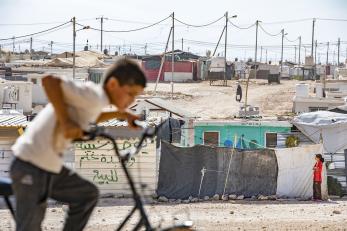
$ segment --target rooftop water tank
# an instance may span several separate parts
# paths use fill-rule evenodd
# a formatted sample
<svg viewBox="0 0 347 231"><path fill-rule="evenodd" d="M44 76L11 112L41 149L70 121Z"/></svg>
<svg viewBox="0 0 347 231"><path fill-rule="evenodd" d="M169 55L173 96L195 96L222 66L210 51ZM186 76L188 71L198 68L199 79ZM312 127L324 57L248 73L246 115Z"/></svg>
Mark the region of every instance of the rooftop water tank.
<svg viewBox="0 0 347 231"><path fill-rule="evenodd" d="M309 85L304 83L298 83L300 84L296 84L296 96L299 97L308 97L309 95Z"/></svg>
<svg viewBox="0 0 347 231"><path fill-rule="evenodd" d="M323 84L321 83L316 83L316 97L322 98L323 96Z"/></svg>

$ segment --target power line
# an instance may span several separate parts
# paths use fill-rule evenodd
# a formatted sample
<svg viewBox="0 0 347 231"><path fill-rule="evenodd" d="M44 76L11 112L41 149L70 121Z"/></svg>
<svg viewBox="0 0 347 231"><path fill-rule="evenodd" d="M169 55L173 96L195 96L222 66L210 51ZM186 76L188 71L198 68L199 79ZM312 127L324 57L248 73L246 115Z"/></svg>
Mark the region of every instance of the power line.
<svg viewBox="0 0 347 231"><path fill-rule="evenodd" d="M281 30L280 32L276 34L272 34L266 31L261 25L260 23L259 26L263 32L264 32L270 36L275 37L281 34L282 32Z"/></svg>
<svg viewBox="0 0 347 231"><path fill-rule="evenodd" d="M306 21L310 21L313 19L311 18L302 18L304 19L299 19L289 20L281 21L267 22L263 22L263 24L269 24L267 25L274 24L280 24L293 23Z"/></svg>
<svg viewBox="0 0 347 231"><path fill-rule="evenodd" d="M249 29L254 26L256 25L256 23L249 25L251 26L246 27L242 27L235 24L230 21L232 20L227 21L233 26L239 29Z"/></svg>
<svg viewBox="0 0 347 231"><path fill-rule="evenodd" d="M218 18L218 19L206 24L198 25L189 24L182 21L176 18L175 19L176 21L187 26L192 27L206 27L214 24L224 18L225 16L223 15L222 17Z"/></svg>
<svg viewBox="0 0 347 231"><path fill-rule="evenodd" d="M48 25L62 23L66 23L62 21L57 21L55 22L44 22L28 23L0 23L0 26L29 26L44 25ZM79 21L89 21L94 19L92 18L88 18L84 19L79 19Z"/></svg>
<svg viewBox="0 0 347 231"><path fill-rule="evenodd" d="M138 28L127 30L103 30L103 32L114 33L120 33L133 32L142 30L152 27L161 23L171 17L171 15L161 20L150 25ZM97 31L101 31L101 30L96 28L90 27L90 29ZM86 26L81 24L77 23L75 23L78 25L83 27Z"/></svg>
<svg viewBox="0 0 347 231"><path fill-rule="evenodd" d="M40 34L54 30L59 28L70 23L70 21L66 22L57 26L41 31L25 35L19 36L14 36L10 38L0 39L0 41L10 40L15 39L27 37L33 36L39 34Z"/></svg>
<svg viewBox="0 0 347 231"><path fill-rule="evenodd" d="M316 18L317 20L328 21L342 21L347 22L347 19L338 19L324 18Z"/></svg>
<svg viewBox="0 0 347 231"><path fill-rule="evenodd" d="M296 42L299 38L298 36L295 40L291 40L289 39L285 36L283 37L289 42Z"/></svg>

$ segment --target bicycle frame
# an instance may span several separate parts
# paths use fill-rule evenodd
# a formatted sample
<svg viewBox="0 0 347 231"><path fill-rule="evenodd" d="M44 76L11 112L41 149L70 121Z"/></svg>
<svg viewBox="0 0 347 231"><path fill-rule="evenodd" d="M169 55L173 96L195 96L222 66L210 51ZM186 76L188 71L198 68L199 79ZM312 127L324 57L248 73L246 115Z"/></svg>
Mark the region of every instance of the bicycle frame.
<svg viewBox="0 0 347 231"><path fill-rule="evenodd" d="M95 127L89 132L85 132L86 138L76 141L88 141L93 140L98 137L107 139L111 142L114 148L115 154L118 157L128 182L130 186L135 204L133 208L122 222L118 227L117 230L121 230L126 224L136 211L140 211L140 219L133 230L138 230L144 226L146 231L150 231L154 230L150 223L147 215L145 211L143 202L139 194L136 189L135 184L131 176L131 175L126 166L126 163L132 155L129 153L122 155L120 153L116 142L114 137L106 132L104 132L103 128L99 127ZM144 129L144 131L136 148L136 152L133 155L136 155L140 150L145 139L148 138L153 138L161 125L154 128L148 128Z"/></svg>

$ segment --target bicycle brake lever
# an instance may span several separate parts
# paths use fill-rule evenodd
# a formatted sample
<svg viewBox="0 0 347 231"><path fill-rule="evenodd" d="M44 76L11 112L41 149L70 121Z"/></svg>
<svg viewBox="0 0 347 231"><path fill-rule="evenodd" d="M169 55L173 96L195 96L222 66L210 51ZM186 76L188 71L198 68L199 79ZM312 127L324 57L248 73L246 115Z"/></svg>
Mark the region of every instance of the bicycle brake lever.
<svg viewBox="0 0 347 231"><path fill-rule="evenodd" d="M83 131L83 136L81 138L73 140L75 141L73 142L89 141L93 140L98 136L104 131L104 127L92 126L89 131Z"/></svg>

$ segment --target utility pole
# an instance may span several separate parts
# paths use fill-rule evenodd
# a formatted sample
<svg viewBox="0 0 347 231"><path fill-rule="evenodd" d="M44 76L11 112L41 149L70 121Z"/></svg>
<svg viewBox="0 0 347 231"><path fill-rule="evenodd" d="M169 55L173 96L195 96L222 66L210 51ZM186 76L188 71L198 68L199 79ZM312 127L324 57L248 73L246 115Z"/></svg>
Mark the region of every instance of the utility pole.
<svg viewBox="0 0 347 231"><path fill-rule="evenodd" d="M29 50L30 54L30 58L32 61L32 52L33 48L32 47L33 43L33 39L31 36L30 41L30 52Z"/></svg>
<svg viewBox="0 0 347 231"><path fill-rule="evenodd" d="M261 63L262 61L262 52L263 54L262 50L263 52L263 47L261 46L260 60Z"/></svg>
<svg viewBox="0 0 347 231"><path fill-rule="evenodd" d="M146 42L144 49L145 55L147 55L147 44Z"/></svg>
<svg viewBox="0 0 347 231"><path fill-rule="evenodd" d="M225 25L225 39L224 56L225 60L224 61L225 65L224 72L224 81L223 86L226 86L227 84L227 77L226 79L227 71L227 37L228 21L228 12L226 12L225 15L226 20Z"/></svg>
<svg viewBox="0 0 347 231"><path fill-rule="evenodd" d="M72 20L73 24L73 81L75 78L75 48L76 32L76 19L74 16Z"/></svg>
<svg viewBox="0 0 347 231"><path fill-rule="evenodd" d="M258 37L258 28L259 20L257 20L256 23L256 35L255 50L255 56L254 63L255 65L254 64L255 72L255 80L257 77L257 53Z"/></svg>
<svg viewBox="0 0 347 231"><path fill-rule="evenodd" d="M328 65L329 57L329 42L327 42L327 47L326 60L326 65Z"/></svg>
<svg viewBox="0 0 347 231"><path fill-rule="evenodd" d="M48 44L50 47L50 52L51 50L50 54L51 52L51 58L53 53L52 52L53 41L52 41Z"/></svg>
<svg viewBox="0 0 347 231"><path fill-rule="evenodd" d="M305 54L305 59L307 55L306 50L307 52L306 47L306 46L304 46Z"/></svg>
<svg viewBox="0 0 347 231"><path fill-rule="evenodd" d="M313 55L314 43L314 38L315 24L316 20L317 19L313 18L312 31L312 36L311 51L311 56L313 59Z"/></svg>
<svg viewBox="0 0 347 231"><path fill-rule="evenodd" d="M181 42L181 48L182 52L183 50L184 46L183 48L184 39L182 37Z"/></svg>
<svg viewBox="0 0 347 231"><path fill-rule="evenodd" d="M172 31L172 29L171 27L167 40L164 52L161 59L161 63L157 77L156 82L154 89L155 95L157 92L157 88L159 81L162 71L163 65L166 59L166 55L169 44Z"/></svg>
<svg viewBox="0 0 347 231"><path fill-rule="evenodd" d="M300 57L301 53L301 36L299 36L299 52L298 56L299 62L298 60L299 64L300 66L301 64L301 55Z"/></svg>
<svg viewBox="0 0 347 231"><path fill-rule="evenodd" d="M174 31L174 21L175 23L174 11L172 14L172 55L171 59L172 57L171 65L172 63L171 70L171 74L172 72L171 77L171 98L173 101L173 96L174 86L173 82L174 76L174 38L175 40Z"/></svg>
<svg viewBox="0 0 347 231"><path fill-rule="evenodd" d="M268 63L268 62L267 49L266 50L266 63Z"/></svg>
<svg viewBox="0 0 347 231"><path fill-rule="evenodd" d="M317 52L316 54L317 50L317 40L315 40L315 45L314 60L314 79L316 79L316 74L317 72L316 67L316 62L317 64L316 60L317 62L316 57ZM312 58L313 60L313 57Z"/></svg>
<svg viewBox="0 0 347 231"><path fill-rule="evenodd" d="M103 25L104 19L108 20L108 18L104 18L104 16L99 17L101 18L96 18L96 20L98 20L100 19L101 26L100 24L101 28L100 26L101 30L100 28L101 36L101 40L100 51L103 52Z"/></svg>
<svg viewBox="0 0 347 231"><path fill-rule="evenodd" d="M317 47L318 43L317 45L317 40L315 40L315 48L314 61L316 67L317 61Z"/></svg>
<svg viewBox="0 0 347 231"><path fill-rule="evenodd" d="M13 47L12 51L13 49L13 55L15 51L15 37L13 37L13 44L12 49Z"/></svg>
<svg viewBox="0 0 347 231"><path fill-rule="evenodd" d="M282 76L283 64L283 47L284 33L284 29L281 30L282 36L281 51L281 63L280 70Z"/></svg>
<svg viewBox="0 0 347 231"><path fill-rule="evenodd" d="M339 68L340 64L340 42L341 44L340 37L337 41L337 65Z"/></svg>
<svg viewBox="0 0 347 231"><path fill-rule="evenodd" d="M294 46L295 50L294 59L294 63L296 63L296 57L297 49L296 45Z"/></svg>

